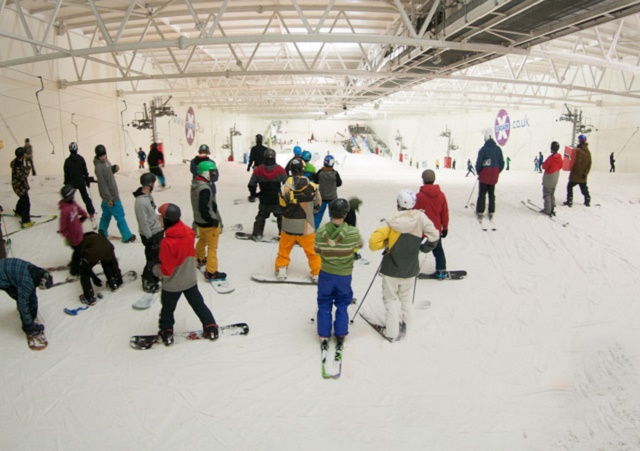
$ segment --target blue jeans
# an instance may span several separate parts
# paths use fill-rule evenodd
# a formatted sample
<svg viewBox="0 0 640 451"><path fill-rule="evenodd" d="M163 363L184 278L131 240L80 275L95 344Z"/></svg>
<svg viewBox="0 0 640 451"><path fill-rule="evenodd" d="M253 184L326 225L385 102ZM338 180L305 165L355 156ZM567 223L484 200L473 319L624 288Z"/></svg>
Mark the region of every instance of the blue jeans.
<svg viewBox="0 0 640 451"><path fill-rule="evenodd" d="M112 217L115 219L123 241L128 241L131 237L132 234L125 219L125 213L121 201L117 199L114 203L112 207L109 207L108 203L103 200L101 204L102 214L99 225L99 231L103 236L108 236L108 229Z"/></svg>
<svg viewBox="0 0 640 451"><path fill-rule="evenodd" d="M337 337L345 337L348 333L349 318L347 309L353 299L353 292L351 286L352 275L342 276L327 273L321 270L319 274L317 298L318 307L317 318L317 329L319 337L330 337L332 328L332 313L334 304L336 308L335 319L333 325L334 335Z"/></svg>
<svg viewBox="0 0 640 451"><path fill-rule="evenodd" d="M329 204L333 201L325 201L323 200L321 204L317 213L316 213L314 218L315 222L315 227L316 231L317 231L324 215L325 210ZM331 219L331 215L329 211L329 216Z"/></svg>
<svg viewBox="0 0 640 451"><path fill-rule="evenodd" d="M441 237L432 252L435 258L435 262L436 270L446 270L446 259L442 244L443 239Z"/></svg>

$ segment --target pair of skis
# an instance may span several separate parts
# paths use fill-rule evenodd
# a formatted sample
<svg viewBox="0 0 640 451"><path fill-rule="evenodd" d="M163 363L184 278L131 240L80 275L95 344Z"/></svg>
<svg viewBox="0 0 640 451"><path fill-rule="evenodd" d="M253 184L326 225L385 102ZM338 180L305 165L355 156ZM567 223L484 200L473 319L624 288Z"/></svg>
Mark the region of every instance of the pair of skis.
<svg viewBox="0 0 640 451"><path fill-rule="evenodd" d="M570 223L562 221L555 217L556 216L546 214L543 209L542 209L537 205L534 203L529 199L528 198L527 202L523 201L521 201L524 206L530 210L535 212L543 214L548 217L554 222L558 223L559 224L563 227L565 227Z"/></svg>
<svg viewBox="0 0 640 451"><path fill-rule="evenodd" d="M329 353L329 343L328 339L321 340L321 361L322 377L326 379L336 379L340 378L341 374L342 362L342 358L344 346L344 340L339 340L337 344L336 344L333 361L334 372L327 372L327 361Z"/></svg>

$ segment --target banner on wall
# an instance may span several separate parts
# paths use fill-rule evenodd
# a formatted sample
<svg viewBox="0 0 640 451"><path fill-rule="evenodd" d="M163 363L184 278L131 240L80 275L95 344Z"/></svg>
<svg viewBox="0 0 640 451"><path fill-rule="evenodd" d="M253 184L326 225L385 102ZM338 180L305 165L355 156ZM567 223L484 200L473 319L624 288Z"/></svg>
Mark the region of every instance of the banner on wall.
<svg viewBox="0 0 640 451"><path fill-rule="evenodd" d="M494 124L494 133L495 139L498 145L503 146L506 144L509 138L511 130L511 124L509 116L506 110L501 109L498 113L495 119Z"/></svg>
<svg viewBox="0 0 640 451"><path fill-rule="evenodd" d="M185 125L185 134L188 145L192 145L195 139L196 128L197 128L196 122L195 113L192 107L189 107L186 114Z"/></svg>

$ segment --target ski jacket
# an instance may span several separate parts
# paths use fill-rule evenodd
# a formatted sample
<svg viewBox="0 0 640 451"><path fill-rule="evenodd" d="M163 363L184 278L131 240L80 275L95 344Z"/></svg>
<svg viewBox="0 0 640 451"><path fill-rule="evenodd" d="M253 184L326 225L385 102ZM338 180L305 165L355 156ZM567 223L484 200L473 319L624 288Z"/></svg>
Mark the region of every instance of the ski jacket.
<svg viewBox="0 0 640 451"><path fill-rule="evenodd" d="M202 156L198 155L191 160L190 165L190 171L194 179L199 176L198 171L198 166L201 162L208 161L212 162L215 166L215 162L207 156ZM215 182L217 182L219 178L219 172L216 165L216 170L210 171L211 175L210 183L214 197L217 192Z"/></svg>
<svg viewBox="0 0 640 451"><path fill-rule="evenodd" d="M254 170L248 184L249 193L253 197L259 197L261 203L265 205L279 205L279 194L281 186L286 180L287 176L284 168L276 164L266 166L263 163ZM261 188L259 193L256 191L258 186Z"/></svg>
<svg viewBox="0 0 640 451"><path fill-rule="evenodd" d="M586 183L588 175L590 171L592 163L591 155L588 144L585 142L578 145L576 150L574 163L569 176L569 181L575 183Z"/></svg>
<svg viewBox="0 0 640 451"><path fill-rule="evenodd" d="M480 182L484 184L493 185L497 184L500 172L504 169L504 162L502 150L491 137L490 137L479 151L476 163L476 171Z"/></svg>
<svg viewBox="0 0 640 451"><path fill-rule="evenodd" d="M70 202L70 203L60 199L58 206L60 210L59 227L59 233L68 240L69 244L74 247L81 243L83 240L84 235L81 221L85 220L88 216L87 212L83 209L74 201Z"/></svg>
<svg viewBox="0 0 640 451"><path fill-rule="evenodd" d="M19 197L21 197L27 194L30 188L28 181L28 176L30 172L30 168L25 164L23 158L16 158L10 162L10 166L12 170L12 187L15 194Z"/></svg>
<svg viewBox="0 0 640 451"><path fill-rule="evenodd" d="M315 233L315 215L321 202L316 185L303 176L297 176L295 177L289 177L281 189L279 199L280 205L283 209L282 226L281 230L291 235L303 236Z"/></svg>
<svg viewBox="0 0 640 451"><path fill-rule="evenodd" d="M16 300L21 319L24 325L32 324L35 319L30 307L31 303L30 301L33 297L37 306L36 286L29 268L37 268L44 272L42 269L24 260L15 258L0 259L0 289L5 291L12 298Z"/></svg>
<svg viewBox="0 0 640 451"><path fill-rule="evenodd" d="M140 150L139 152L138 150L138 155L139 161L144 162L146 159L146 153L144 151Z"/></svg>
<svg viewBox="0 0 640 451"><path fill-rule="evenodd" d="M64 172L64 185L70 185L77 189L83 188L84 186L88 186L89 175L85 159L76 153L71 153L71 155L65 160L63 168Z"/></svg>
<svg viewBox="0 0 640 451"><path fill-rule="evenodd" d="M84 234L81 250L81 257L93 265L99 262L107 263L116 259L116 257L113 244L104 236L95 232L88 232Z"/></svg>
<svg viewBox="0 0 640 451"><path fill-rule="evenodd" d="M99 193L102 200L108 203L111 202L116 202L119 198L119 192L110 162L106 159L103 161L96 157L93 161L94 165L94 170L98 184Z"/></svg>
<svg viewBox="0 0 640 451"><path fill-rule="evenodd" d="M191 190L191 201L193 212L194 221L198 227L207 228L220 226L221 220L218 210L218 207L208 181L199 176L192 181Z"/></svg>
<svg viewBox="0 0 640 451"><path fill-rule="evenodd" d="M352 274L354 262L354 252L363 246L361 237L357 228L349 225L345 222L339 225L329 222L319 228L316 234L314 242L314 249L317 255L321 256L321 270L330 274L345 276Z"/></svg>
<svg viewBox="0 0 640 451"><path fill-rule="evenodd" d="M186 226L181 220L173 226L166 229L164 237L160 243L159 257L160 263L154 266L153 271L156 276L162 278L162 290L172 292L182 292L196 285L197 283L197 270L194 243L195 245L195 234L191 228Z"/></svg>
<svg viewBox="0 0 640 451"><path fill-rule="evenodd" d="M160 224L156 210L156 205L151 194L144 194L141 187L139 187L133 194L135 201L134 207L139 229L140 236L149 239L154 235L163 231L162 225Z"/></svg>
<svg viewBox="0 0 640 451"><path fill-rule="evenodd" d="M252 147L250 151L248 165L248 169L251 169L252 165L255 169L262 164L264 160L264 154L267 149L264 145L259 144Z"/></svg>
<svg viewBox="0 0 640 451"><path fill-rule="evenodd" d="M544 169L546 175L552 174L561 170L563 166L563 160L562 156L558 153L554 153L549 156L542 164L542 169Z"/></svg>
<svg viewBox="0 0 640 451"><path fill-rule="evenodd" d="M449 214L448 205L446 197L438 185L430 184L423 184L416 196L416 203L414 207L415 210L422 210L432 222L438 231L448 230L449 218Z"/></svg>
<svg viewBox="0 0 640 451"><path fill-rule="evenodd" d="M384 253L380 269L380 273L387 276L399 278L413 278L420 272L419 255L422 238L425 235L430 243L439 240L439 233L427 216L420 210L401 210L385 220L387 225L377 229L371 236L369 242L370 249L374 251L387 248L386 252Z"/></svg>
<svg viewBox="0 0 640 451"><path fill-rule="evenodd" d="M326 167L326 166L317 171L314 176L314 180L318 185L320 194L322 201L332 201L338 197L337 188L342 185L342 181L338 172L331 167Z"/></svg>
<svg viewBox="0 0 640 451"><path fill-rule="evenodd" d="M163 158L163 154L157 149L152 149L149 153L147 158L147 162L150 168L155 167L157 168L160 165L164 163Z"/></svg>
<svg viewBox="0 0 640 451"><path fill-rule="evenodd" d="M308 162L306 162L304 171L303 175L311 180L314 178L316 172L316 168L315 167L312 163Z"/></svg>

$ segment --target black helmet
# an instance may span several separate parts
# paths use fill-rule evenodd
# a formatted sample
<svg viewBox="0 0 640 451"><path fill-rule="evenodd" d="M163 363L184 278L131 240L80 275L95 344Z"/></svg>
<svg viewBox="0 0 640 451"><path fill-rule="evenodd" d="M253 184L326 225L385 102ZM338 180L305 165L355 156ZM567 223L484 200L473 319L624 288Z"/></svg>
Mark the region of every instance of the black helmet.
<svg viewBox="0 0 640 451"><path fill-rule="evenodd" d="M275 163L276 158L276 154L275 150L269 148L265 151L264 156L265 164L268 160L271 164Z"/></svg>
<svg viewBox="0 0 640 451"><path fill-rule="evenodd" d="M337 198L331 202L329 208L330 214L332 218L344 218L350 210L350 206L349 202L345 199L341 198Z"/></svg>
<svg viewBox="0 0 640 451"><path fill-rule="evenodd" d="M203 144L199 146L198 153L201 154L210 154L210 149L208 145L204 144Z"/></svg>
<svg viewBox="0 0 640 451"><path fill-rule="evenodd" d="M560 147L558 142L554 141L553 141L550 148L553 153L558 152L558 151Z"/></svg>
<svg viewBox="0 0 640 451"><path fill-rule="evenodd" d="M256 137L256 142L258 143L262 143L263 139L263 136L261 134L257 134Z"/></svg>
<svg viewBox="0 0 640 451"><path fill-rule="evenodd" d="M151 185L151 186L155 183L156 179L156 176L152 173L148 172L150 173L145 173L140 176L140 185L143 186L147 186Z"/></svg>
<svg viewBox="0 0 640 451"><path fill-rule="evenodd" d="M62 199L66 202L71 202L73 199L76 189L71 185L64 185L60 192Z"/></svg>
<svg viewBox="0 0 640 451"><path fill-rule="evenodd" d="M107 154L106 149L104 145L100 144L95 147L95 153L96 157L99 157Z"/></svg>
<svg viewBox="0 0 640 451"><path fill-rule="evenodd" d="M78 150L78 146L76 142L71 142L69 145L69 151L73 153L76 153Z"/></svg>
<svg viewBox="0 0 640 451"><path fill-rule="evenodd" d="M165 224L165 228L169 227L176 224L180 220L181 214L180 208L176 205L171 203L166 203L157 208L157 212L163 219Z"/></svg>
<svg viewBox="0 0 640 451"><path fill-rule="evenodd" d="M298 158L296 158L291 161L290 166L290 170L292 175L301 175L304 173L305 163L301 160Z"/></svg>
<svg viewBox="0 0 640 451"><path fill-rule="evenodd" d="M19 158L23 157L25 155L26 151L23 147L17 147L15 151L15 156Z"/></svg>

